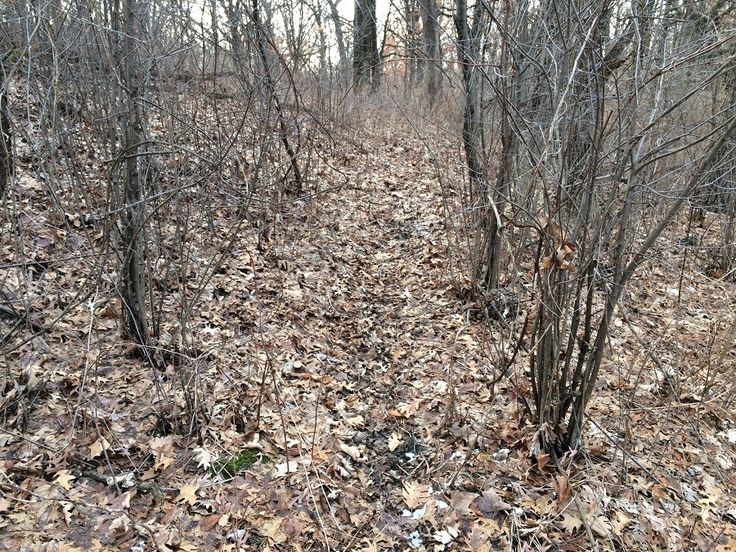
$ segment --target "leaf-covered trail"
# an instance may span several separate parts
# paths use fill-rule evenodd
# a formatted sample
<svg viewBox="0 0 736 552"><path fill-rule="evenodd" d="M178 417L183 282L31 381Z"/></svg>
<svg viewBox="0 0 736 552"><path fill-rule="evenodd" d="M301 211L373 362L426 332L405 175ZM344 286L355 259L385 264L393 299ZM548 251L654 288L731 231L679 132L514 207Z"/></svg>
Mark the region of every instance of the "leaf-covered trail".
<svg viewBox="0 0 736 552"><path fill-rule="evenodd" d="M272 299L266 306L269 346L282 360L283 376L286 380L312 377L338 383L337 387L317 384L312 391L321 407L337 404L337 417L344 420L361 415L374 433L393 419L413 418L421 403L442 401L445 377L457 344L458 330L465 327L452 291L445 253L446 249L440 192L433 174L432 160L419 141L404 133L398 138L367 150L359 146L354 153L345 154L343 171L348 180L340 192L303 206L302 225L289 229L294 213L282 220L283 240L266 254L269 261L281 269L283 279L278 288L266 286L262 293Z"/></svg>
<svg viewBox="0 0 736 552"><path fill-rule="evenodd" d="M340 550L351 539L397 539L400 544L425 520L403 519L405 485L421 485L428 490L446 487L462 465L465 440L478 440L469 425L459 424L452 390L488 397L477 374L483 365L453 287L448 263L441 191L437 181L434 154L406 128L369 132L369 138L379 143L359 144L343 156L341 168L346 181L339 192L298 204L278 223L279 239L266 250L264 263L279 272L279 280L254 278L255 301L250 302L249 314L261 323L241 337L264 349L259 359L275 371L276 379L268 381L271 401L262 416L261 439L269 441L268 452L278 462L284 462L284 451L290 456L289 469L298 471L278 483L294 499L305 501L305 492L325 508L322 518L307 501L301 505L319 520L321 536ZM252 262L249 254L243 254L243 267ZM284 425L289 443L283 447ZM463 443L447 446L460 437ZM451 508L442 515L458 514ZM252 406L242 417L254 414Z"/></svg>
<svg viewBox="0 0 736 552"><path fill-rule="evenodd" d="M441 378L446 372L458 329L462 327L458 306L451 294L440 193L433 171L432 160L419 141L404 133L398 139L346 156L344 169L348 182L339 193L306 207L308 221L296 231L305 231L276 247L273 255L284 268L282 303L291 318L291 338L299 360L316 373L333 375L364 395L361 400L376 394L386 401L384 407L395 408L402 397L407 400L428 399L433 394L417 383L428 373ZM288 237L289 219L282 224Z"/></svg>

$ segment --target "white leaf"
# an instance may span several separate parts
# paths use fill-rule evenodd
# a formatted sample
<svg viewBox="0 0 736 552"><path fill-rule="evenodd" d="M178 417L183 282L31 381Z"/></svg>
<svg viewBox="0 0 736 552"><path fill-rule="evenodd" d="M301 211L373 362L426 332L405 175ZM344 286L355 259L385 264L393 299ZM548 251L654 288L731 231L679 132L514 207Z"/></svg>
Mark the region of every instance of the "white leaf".
<svg viewBox="0 0 736 552"><path fill-rule="evenodd" d="M194 451L198 464L198 466L206 470L210 468L212 464L215 459L213 453L203 447L198 447L192 450Z"/></svg>
<svg viewBox="0 0 736 552"><path fill-rule="evenodd" d="M449 526L447 529L435 532L433 536L434 539L442 544L448 544L455 540L459 534L459 532L456 527Z"/></svg>

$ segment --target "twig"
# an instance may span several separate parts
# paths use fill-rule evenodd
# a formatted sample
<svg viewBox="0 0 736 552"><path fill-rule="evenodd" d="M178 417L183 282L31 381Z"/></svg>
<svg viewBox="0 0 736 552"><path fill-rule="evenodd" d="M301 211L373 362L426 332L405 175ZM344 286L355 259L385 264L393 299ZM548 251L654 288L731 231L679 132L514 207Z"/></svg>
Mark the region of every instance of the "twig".
<svg viewBox="0 0 736 552"><path fill-rule="evenodd" d="M659 480L652 472L645 467L626 450L608 433L588 414L584 414L586 418L595 425L608 441L621 451L624 456L625 456L650 477L653 482L657 483Z"/></svg>

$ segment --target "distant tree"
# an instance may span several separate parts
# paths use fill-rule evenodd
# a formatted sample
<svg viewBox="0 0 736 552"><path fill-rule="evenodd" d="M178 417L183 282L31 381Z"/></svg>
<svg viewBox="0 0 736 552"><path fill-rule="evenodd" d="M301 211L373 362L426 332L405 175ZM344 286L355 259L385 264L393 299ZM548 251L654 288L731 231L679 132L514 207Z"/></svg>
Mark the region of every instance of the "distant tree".
<svg viewBox="0 0 736 552"><path fill-rule="evenodd" d="M375 92L380 82L381 71L377 37L376 0L355 0L353 58L353 77L355 88L363 88L367 86Z"/></svg>
<svg viewBox="0 0 736 552"><path fill-rule="evenodd" d="M300 188L303 183L302 173L297 159L298 153L294 148L289 137L288 126L282 105L276 90L275 81L272 71L272 65L284 64L283 57L279 56L273 64L269 52L269 42L271 38L265 24L262 20L258 0L253 0L251 16L255 28L256 46L262 66L267 100L274 105L278 121L279 135L285 150L289 158L294 181Z"/></svg>
<svg viewBox="0 0 736 552"><path fill-rule="evenodd" d="M405 69L404 74L405 88L407 91L415 89L417 85L421 80L421 76L424 66L422 62L423 54L423 48L421 36L419 6L417 0L404 0L403 18L404 22L404 42L405 46L404 65Z"/></svg>
<svg viewBox="0 0 736 552"><path fill-rule="evenodd" d="M430 104L430 106L434 104L440 91L441 81L441 59L440 38L438 18L439 14L436 0L420 0L420 10L422 23L423 37L423 78L426 88Z"/></svg>
<svg viewBox="0 0 736 552"><path fill-rule="evenodd" d="M349 70L348 63L348 51L344 35L342 19L339 14L338 8L339 0L327 0L329 5L330 13L334 28L339 60L339 64L338 68L341 73L345 73Z"/></svg>

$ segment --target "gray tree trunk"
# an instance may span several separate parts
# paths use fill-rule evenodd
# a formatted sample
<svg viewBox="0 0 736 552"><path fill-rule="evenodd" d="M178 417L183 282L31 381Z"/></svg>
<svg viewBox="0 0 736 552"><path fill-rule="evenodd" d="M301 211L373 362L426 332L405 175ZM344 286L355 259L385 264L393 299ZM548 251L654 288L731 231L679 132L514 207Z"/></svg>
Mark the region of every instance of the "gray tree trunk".
<svg viewBox="0 0 736 552"><path fill-rule="evenodd" d="M348 69L348 54L345 42L344 33L341 19L337 8L338 2L334 0L328 0L331 16L335 30L335 34L337 43L339 60L339 69L341 73L347 73Z"/></svg>
<svg viewBox="0 0 736 552"><path fill-rule="evenodd" d="M144 245L145 241L144 223L145 209L142 178L139 169L142 154L143 122L140 101L143 96L144 74L139 46L145 35L145 23L148 7L146 2L134 0L123 1L124 35L121 45L120 81L125 85L121 95L122 106L119 119L123 137L123 148L120 154L124 168L123 194L126 205L122 215L124 258L121 277L121 286L123 333L144 347L148 343L149 335L146 306Z"/></svg>
<svg viewBox="0 0 736 552"><path fill-rule="evenodd" d="M440 89L441 81L441 55L439 35L438 18L438 10L436 0L420 0L420 7L423 30L423 49L425 58L423 76L426 84L430 105L434 105Z"/></svg>
<svg viewBox="0 0 736 552"><path fill-rule="evenodd" d="M380 59L377 41L376 0L355 0L353 67L353 78L356 88L362 88L368 86L375 92L380 82Z"/></svg>

